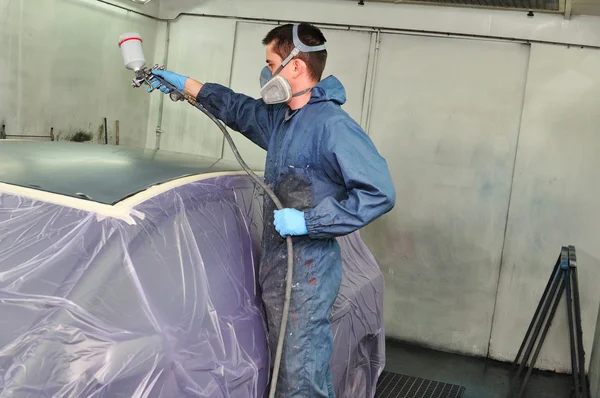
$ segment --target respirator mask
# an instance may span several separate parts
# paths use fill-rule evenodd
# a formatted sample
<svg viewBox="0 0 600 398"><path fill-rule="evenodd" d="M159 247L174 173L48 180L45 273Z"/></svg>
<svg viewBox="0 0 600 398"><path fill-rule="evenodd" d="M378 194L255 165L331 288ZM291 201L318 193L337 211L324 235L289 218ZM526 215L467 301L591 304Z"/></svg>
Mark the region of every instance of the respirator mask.
<svg viewBox="0 0 600 398"><path fill-rule="evenodd" d="M289 101L294 97L303 95L312 90L312 87L297 93L293 93L290 85L286 78L280 75L281 72L289 62L293 60L300 52L315 52L325 50L325 45L315 46L305 46L300 40L298 34L298 24L293 25L293 41L295 47L287 58L286 58L273 75L266 65L261 72L260 78L261 90L261 96L266 104L274 104L285 103Z"/></svg>

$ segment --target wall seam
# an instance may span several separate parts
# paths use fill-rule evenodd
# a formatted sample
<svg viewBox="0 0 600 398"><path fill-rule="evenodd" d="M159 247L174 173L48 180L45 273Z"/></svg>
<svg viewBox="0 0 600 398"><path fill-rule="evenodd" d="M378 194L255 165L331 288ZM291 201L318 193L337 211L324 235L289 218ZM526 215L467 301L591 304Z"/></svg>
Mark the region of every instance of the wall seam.
<svg viewBox="0 0 600 398"><path fill-rule="evenodd" d="M486 357L490 358L490 354L492 335L494 328L501 277L506 247L509 219L510 215L516 170L523 121L523 117L525 110L531 58L532 47L528 44L529 50L527 53L527 59L525 73L525 81L522 100L518 131L515 146L515 153L513 161L513 167L507 207L503 238L499 264L497 283L490 327Z"/></svg>

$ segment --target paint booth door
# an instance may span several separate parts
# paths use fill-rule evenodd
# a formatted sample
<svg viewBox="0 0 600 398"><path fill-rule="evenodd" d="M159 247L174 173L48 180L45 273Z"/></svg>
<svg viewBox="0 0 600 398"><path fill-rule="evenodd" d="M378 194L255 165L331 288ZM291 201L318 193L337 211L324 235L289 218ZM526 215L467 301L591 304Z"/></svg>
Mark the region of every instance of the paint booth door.
<svg viewBox="0 0 600 398"><path fill-rule="evenodd" d="M389 165L397 192L397 207L388 215L366 228L363 238L374 253L386 278L386 332L388 336L429 346L476 355L486 355L493 315L525 84L529 47L518 44L418 36L383 34L381 40L369 133Z"/></svg>
<svg viewBox="0 0 600 398"><path fill-rule="evenodd" d="M371 48L372 33L363 32L355 32L327 29L322 29L327 40L328 54L327 67L323 76L334 75L339 79L346 88L348 100L344 108L354 119L360 122L362 117L363 101L365 94L365 85ZM262 69L266 64L265 55L265 48L262 41L268 32L276 26L271 24L238 22L236 32L231 81L231 88L235 91L244 93L255 98L260 98L260 91L259 76ZM266 152L242 136L238 133L233 133L233 138L241 154L251 167L260 170L264 168ZM224 149L224 155L226 159L234 160L233 154L227 144Z"/></svg>

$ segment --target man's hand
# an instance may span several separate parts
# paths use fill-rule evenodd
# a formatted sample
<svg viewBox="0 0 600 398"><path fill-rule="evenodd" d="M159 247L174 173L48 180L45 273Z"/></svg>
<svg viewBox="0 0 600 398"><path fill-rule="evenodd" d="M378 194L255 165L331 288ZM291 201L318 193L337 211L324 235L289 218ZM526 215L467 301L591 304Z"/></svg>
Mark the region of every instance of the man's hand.
<svg viewBox="0 0 600 398"><path fill-rule="evenodd" d="M307 235L308 233L304 213L295 209L286 208L282 210L276 210L274 213L274 224L277 231L282 237L292 236Z"/></svg>
<svg viewBox="0 0 600 398"><path fill-rule="evenodd" d="M203 84L193 79L165 70L153 70L152 74L159 76L178 89L184 91L185 94L196 98L202 88ZM158 79L154 78L149 81L155 89L158 88L165 94L170 94L171 90L164 86L159 87L160 83ZM148 91L152 91L149 88Z"/></svg>
<svg viewBox="0 0 600 398"><path fill-rule="evenodd" d="M165 70L153 70L152 73L154 75L159 76L179 90L184 90L185 84L189 77L184 76ZM155 89L158 88L165 94L169 94L171 90L164 86L159 87L160 83L159 79L154 78L149 81ZM149 87L148 92L152 91Z"/></svg>

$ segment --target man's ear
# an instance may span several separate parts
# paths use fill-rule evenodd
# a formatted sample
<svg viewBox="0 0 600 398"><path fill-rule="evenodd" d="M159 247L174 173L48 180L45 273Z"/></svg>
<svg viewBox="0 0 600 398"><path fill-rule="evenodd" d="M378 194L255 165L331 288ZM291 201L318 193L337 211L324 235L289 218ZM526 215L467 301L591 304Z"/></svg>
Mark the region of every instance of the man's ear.
<svg viewBox="0 0 600 398"><path fill-rule="evenodd" d="M296 58L292 61L293 63L293 69L294 67L293 73L293 77L296 78L300 76L307 71L307 66L306 64L303 60Z"/></svg>

